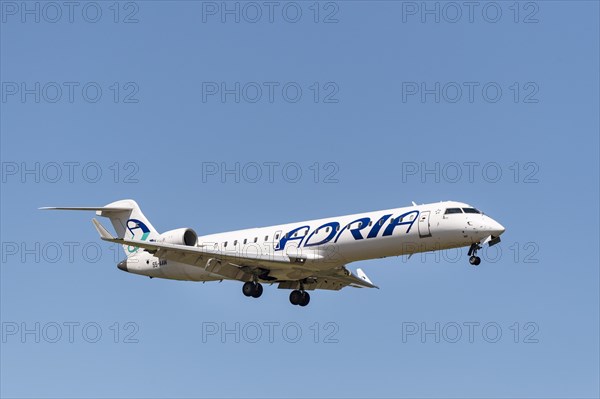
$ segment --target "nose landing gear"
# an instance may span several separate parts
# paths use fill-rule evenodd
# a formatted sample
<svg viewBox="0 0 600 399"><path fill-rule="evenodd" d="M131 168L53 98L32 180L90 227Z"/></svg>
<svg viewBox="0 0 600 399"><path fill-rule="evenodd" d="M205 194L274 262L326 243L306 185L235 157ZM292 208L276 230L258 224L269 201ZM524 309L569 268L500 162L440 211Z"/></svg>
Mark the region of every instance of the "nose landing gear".
<svg viewBox="0 0 600 399"><path fill-rule="evenodd" d="M478 250L482 248L481 247L478 243L473 243L475 244L472 244L469 250L468 255L470 256L469 261L470 264L475 266L479 265L481 261L480 257L476 255Z"/></svg>

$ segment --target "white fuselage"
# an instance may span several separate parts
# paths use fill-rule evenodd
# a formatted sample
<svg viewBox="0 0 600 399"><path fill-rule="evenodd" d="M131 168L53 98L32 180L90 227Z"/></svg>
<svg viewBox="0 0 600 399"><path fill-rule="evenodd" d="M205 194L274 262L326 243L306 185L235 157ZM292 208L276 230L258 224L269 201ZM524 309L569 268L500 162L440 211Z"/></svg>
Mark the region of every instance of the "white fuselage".
<svg viewBox="0 0 600 399"><path fill-rule="evenodd" d="M198 237L197 246L240 257L259 254L277 257L282 256L301 263L301 268L288 267L284 268L271 267L270 277L284 280L292 278L296 279L315 271L338 267L356 261L468 246L477 243L490 236L498 236L504 232L504 227L494 220L464 203L447 201L322 219L258 228L240 230ZM133 273L169 279L201 281L219 280L224 277L209 273L199 267L178 262L162 260L140 250L125 261L127 270ZM448 214L448 209L457 212ZM471 213L464 213L467 208Z"/></svg>

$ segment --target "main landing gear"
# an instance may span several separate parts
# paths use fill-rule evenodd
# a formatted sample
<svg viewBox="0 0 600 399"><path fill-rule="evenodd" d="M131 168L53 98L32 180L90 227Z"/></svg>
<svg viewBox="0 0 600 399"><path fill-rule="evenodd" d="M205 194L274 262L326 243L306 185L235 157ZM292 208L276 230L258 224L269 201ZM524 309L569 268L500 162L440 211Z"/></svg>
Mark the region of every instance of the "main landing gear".
<svg viewBox="0 0 600 399"><path fill-rule="evenodd" d="M258 298L262 295L263 291L263 288L261 284L257 282L245 282L242 288L242 291L245 296L250 297Z"/></svg>
<svg viewBox="0 0 600 399"><path fill-rule="evenodd" d="M310 296L307 291L301 290L293 290L290 294L289 298L292 305L298 305L303 307L307 305L310 301Z"/></svg>
<svg viewBox="0 0 600 399"><path fill-rule="evenodd" d="M469 261L470 264L475 266L479 265L481 261L480 257L476 256L477 252L482 247L477 243L473 243L475 244L472 244L469 250L468 255L470 256Z"/></svg>
<svg viewBox="0 0 600 399"><path fill-rule="evenodd" d="M308 305L310 301L310 294L303 289L297 290L293 290L290 294L289 299L292 305L298 305L303 307ZM259 282L249 281L244 283L242 289L243 294L248 297L258 298L262 295L263 291L263 287Z"/></svg>

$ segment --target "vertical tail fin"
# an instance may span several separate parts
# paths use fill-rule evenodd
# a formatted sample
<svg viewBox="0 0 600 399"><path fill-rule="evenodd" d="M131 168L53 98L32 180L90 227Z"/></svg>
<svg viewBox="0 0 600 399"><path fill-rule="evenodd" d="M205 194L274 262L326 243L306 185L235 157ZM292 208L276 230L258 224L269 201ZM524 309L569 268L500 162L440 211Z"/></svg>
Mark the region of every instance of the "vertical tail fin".
<svg viewBox="0 0 600 399"><path fill-rule="evenodd" d="M39 208L46 210L79 210L96 211L97 215L109 218L116 232L118 238L124 238L145 241L155 239L160 235L144 215L136 202L130 199L126 199L113 202L103 207L51 207ZM124 245L123 247L127 257L137 252L139 248Z"/></svg>
<svg viewBox="0 0 600 399"><path fill-rule="evenodd" d="M124 238L145 241L158 238L159 234L142 212L137 203L133 200L120 200L109 204L104 207L106 209L97 210L96 215L109 218L117 234L117 238ZM126 254L128 256L138 251L138 247L132 247L124 245L123 247ZM122 208L128 208L125 210L113 210Z"/></svg>

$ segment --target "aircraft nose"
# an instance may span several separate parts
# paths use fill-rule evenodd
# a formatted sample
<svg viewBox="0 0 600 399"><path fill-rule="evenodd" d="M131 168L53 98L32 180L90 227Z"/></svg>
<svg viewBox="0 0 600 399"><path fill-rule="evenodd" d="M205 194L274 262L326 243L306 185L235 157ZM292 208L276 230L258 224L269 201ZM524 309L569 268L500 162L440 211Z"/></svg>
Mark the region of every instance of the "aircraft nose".
<svg viewBox="0 0 600 399"><path fill-rule="evenodd" d="M488 222L488 229L491 235L497 237L501 235L501 234L505 232L505 227L496 221L490 218Z"/></svg>
<svg viewBox="0 0 600 399"><path fill-rule="evenodd" d="M123 271L128 272L127 265L127 260L125 259L117 264L118 269L122 270Z"/></svg>

